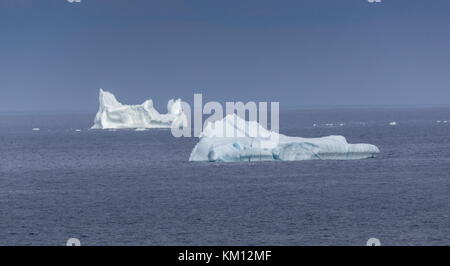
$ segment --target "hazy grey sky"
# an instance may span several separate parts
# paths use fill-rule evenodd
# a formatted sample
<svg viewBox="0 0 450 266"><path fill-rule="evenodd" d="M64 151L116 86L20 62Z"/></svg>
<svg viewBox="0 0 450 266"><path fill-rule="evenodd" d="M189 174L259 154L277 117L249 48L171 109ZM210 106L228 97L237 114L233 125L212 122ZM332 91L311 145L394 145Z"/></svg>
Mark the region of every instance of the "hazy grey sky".
<svg viewBox="0 0 450 266"><path fill-rule="evenodd" d="M97 108L97 96L99 87L112 91L123 103L140 103L151 96L158 107L163 108L171 97L179 97L191 102L194 93L202 92L205 100L230 101L280 101L282 106L306 106L448 104L450 99L450 0L385 0L381 3L370 3L366 0L252 0L178 0L84 0L80 3L70 3L66 0L0 0L0 111L16 110L87 110L95 112Z"/></svg>

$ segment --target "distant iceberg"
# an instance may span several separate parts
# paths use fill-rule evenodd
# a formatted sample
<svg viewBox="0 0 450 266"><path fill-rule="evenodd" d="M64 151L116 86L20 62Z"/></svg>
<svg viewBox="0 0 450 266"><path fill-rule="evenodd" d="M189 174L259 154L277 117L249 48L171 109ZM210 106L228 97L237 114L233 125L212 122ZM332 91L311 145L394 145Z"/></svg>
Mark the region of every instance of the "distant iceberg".
<svg viewBox="0 0 450 266"><path fill-rule="evenodd" d="M311 138L291 137L267 130L255 121L246 121L234 114L231 114L222 119L208 124L203 131L200 137L199 143L195 146L190 156L190 161L228 162L245 161L256 161L275 160L288 161L311 160L317 159L326 160L345 160L374 158L380 151L376 146L369 144L349 144L343 136L331 136L319 138ZM239 135L235 134L237 131Z"/></svg>
<svg viewBox="0 0 450 266"><path fill-rule="evenodd" d="M175 127L179 128L187 126L187 117L183 111L182 108L180 99L169 101L167 106L168 112L167 114L160 114L153 106L153 101L150 99L139 105L125 105L119 102L112 93L100 89L99 98L99 109L94 122L93 129L116 129L131 128L135 129L160 128L166 128Z"/></svg>

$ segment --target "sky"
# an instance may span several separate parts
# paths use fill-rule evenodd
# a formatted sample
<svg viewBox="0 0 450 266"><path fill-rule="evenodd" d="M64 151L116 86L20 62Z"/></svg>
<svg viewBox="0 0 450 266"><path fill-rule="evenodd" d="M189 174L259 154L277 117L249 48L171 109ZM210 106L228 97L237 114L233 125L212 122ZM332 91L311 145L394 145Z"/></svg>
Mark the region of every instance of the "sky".
<svg viewBox="0 0 450 266"><path fill-rule="evenodd" d="M194 93L202 93L205 101L279 101L281 107L388 106L419 105L448 105L450 100L450 0L384 0L380 3L370 3L366 0L139 0L83 0L79 3L71 3L66 0L0 0L0 112L70 110L95 112L98 107L98 89L102 88L113 92L122 103L138 104L151 97L162 112L170 98L179 98L192 103Z"/></svg>

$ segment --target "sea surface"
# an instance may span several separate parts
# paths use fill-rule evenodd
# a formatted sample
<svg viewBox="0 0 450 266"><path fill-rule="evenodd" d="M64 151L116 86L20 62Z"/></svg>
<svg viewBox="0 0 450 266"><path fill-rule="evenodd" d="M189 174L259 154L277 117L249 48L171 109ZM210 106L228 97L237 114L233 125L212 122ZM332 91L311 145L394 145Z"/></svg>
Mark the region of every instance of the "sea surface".
<svg viewBox="0 0 450 266"><path fill-rule="evenodd" d="M285 110L281 112L281 133L292 136L315 137L330 135L345 135L350 143L370 143L378 146L381 152L377 159L346 161L252 162L224 163L189 162L188 157L198 139L192 138L173 138L169 130L161 129L138 132L133 130L104 131L90 129L95 113L77 114L0 114L0 245L65 245L68 238L79 238L82 245L365 245L369 238L379 238L382 245L450 245L450 120L450 108L425 107L409 108ZM398 126L389 126L395 120Z"/></svg>

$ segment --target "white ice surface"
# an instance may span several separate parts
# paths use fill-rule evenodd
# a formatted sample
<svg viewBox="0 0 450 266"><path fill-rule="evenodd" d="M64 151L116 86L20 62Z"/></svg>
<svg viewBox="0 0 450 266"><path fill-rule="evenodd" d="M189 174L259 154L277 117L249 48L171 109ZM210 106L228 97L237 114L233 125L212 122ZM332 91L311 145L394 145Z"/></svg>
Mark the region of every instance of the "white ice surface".
<svg viewBox="0 0 450 266"><path fill-rule="evenodd" d="M140 105L125 105L119 102L112 93L100 89L99 98L99 109L94 122L93 129L115 129L130 128L137 129L158 128L185 127L187 124L187 118L181 107L181 100L179 99L169 101L167 106L168 112L167 114L161 114L153 107L153 103L151 99L146 101Z"/></svg>
<svg viewBox="0 0 450 266"><path fill-rule="evenodd" d="M389 125L392 126L396 126L397 124L397 122L393 121L394 122L390 122Z"/></svg>
<svg viewBox="0 0 450 266"><path fill-rule="evenodd" d="M253 161L270 160L293 161L302 160L325 159L343 160L373 158L379 153L379 149L375 146L370 144L349 144L343 136L331 136L319 138L312 138L290 137L267 130L256 122L252 121L246 121L235 115L228 115L223 119L208 124L205 128L200 137L199 143L195 146L190 156L190 161L232 162L241 161Z"/></svg>

